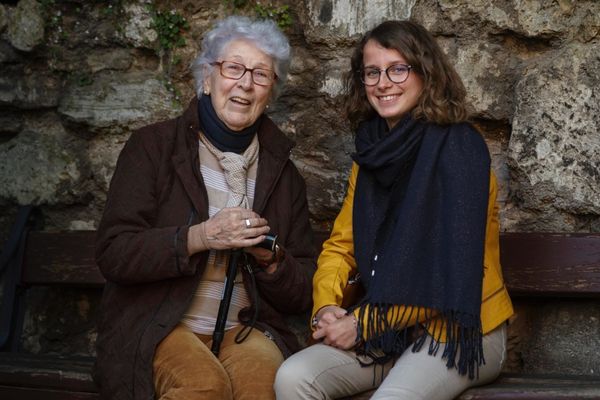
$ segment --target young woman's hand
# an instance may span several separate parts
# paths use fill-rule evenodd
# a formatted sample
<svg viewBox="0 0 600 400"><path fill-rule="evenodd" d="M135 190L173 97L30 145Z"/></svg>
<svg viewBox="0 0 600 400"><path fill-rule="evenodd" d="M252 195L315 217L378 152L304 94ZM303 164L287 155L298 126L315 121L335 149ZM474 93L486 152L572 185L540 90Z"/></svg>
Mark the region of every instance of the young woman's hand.
<svg viewBox="0 0 600 400"><path fill-rule="evenodd" d="M346 315L347 311L343 308L336 305L330 305L322 307L316 314L315 318L317 322L314 326L320 328L325 326L329 324Z"/></svg>
<svg viewBox="0 0 600 400"><path fill-rule="evenodd" d="M358 341L357 322L354 314L346 314L345 310L338 307L336 310L329 311L325 311L317 324L317 328L313 333L313 338L317 340L323 339L323 343L340 349L347 350L353 348ZM340 314L340 310L343 310L343 314Z"/></svg>

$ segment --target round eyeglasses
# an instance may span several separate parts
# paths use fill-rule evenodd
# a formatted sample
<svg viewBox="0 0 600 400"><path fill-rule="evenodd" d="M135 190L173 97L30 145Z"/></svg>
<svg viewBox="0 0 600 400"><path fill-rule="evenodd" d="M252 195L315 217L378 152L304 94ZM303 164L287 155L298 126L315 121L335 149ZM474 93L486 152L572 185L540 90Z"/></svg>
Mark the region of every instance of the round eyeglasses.
<svg viewBox="0 0 600 400"><path fill-rule="evenodd" d="M367 67L363 68L360 74L360 80L367 86L374 86L378 84L380 80L382 72L385 72L389 80L394 83L403 83L408 79L412 66L405 64L394 64L383 70L375 67Z"/></svg>
<svg viewBox="0 0 600 400"><path fill-rule="evenodd" d="M236 80L241 79L247 71L250 71L253 83L262 86L269 86L278 76L271 70L260 68L248 68L244 65L236 62L228 61L222 61L220 62L214 62L209 65L213 66L218 65L220 68L220 72L223 77Z"/></svg>

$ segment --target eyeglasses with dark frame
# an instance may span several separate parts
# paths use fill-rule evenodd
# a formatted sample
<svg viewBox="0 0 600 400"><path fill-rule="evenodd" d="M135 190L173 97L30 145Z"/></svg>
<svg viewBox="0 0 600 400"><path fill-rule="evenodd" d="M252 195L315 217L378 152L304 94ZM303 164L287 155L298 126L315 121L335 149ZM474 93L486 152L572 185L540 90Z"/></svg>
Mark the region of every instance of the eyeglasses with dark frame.
<svg viewBox="0 0 600 400"><path fill-rule="evenodd" d="M262 86L267 86L277 79L277 76L274 71L262 68L248 68L243 64L231 61L219 61L213 62L209 65L216 66L217 64L220 68L220 72L223 77L236 80L241 79L247 71L250 71L253 83Z"/></svg>
<svg viewBox="0 0 600 400"><path fill-rule="evenodd" d="M380 80L382 72L385 72L388 78L391 82L399 84L404 82L408 79L412 66L405 64L394 64L383 70L375 67L369 67L363 68L360 72L360 80L367 86L374 86L378 84Z"/></svg>

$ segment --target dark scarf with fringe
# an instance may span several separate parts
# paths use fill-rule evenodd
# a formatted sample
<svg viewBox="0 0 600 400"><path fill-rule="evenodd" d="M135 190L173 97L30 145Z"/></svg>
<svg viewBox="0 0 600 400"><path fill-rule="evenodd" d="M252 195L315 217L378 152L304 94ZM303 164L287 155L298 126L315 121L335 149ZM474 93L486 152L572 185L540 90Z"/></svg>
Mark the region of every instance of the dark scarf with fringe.
<svg viewBox="0 0 600 400"><path fill-rule="evenodd" d="M442 319L446 324L443 358L448 368L456 367L459 373L473 379L479 365L484 364L480 315L484 249L489 189L490 157L483 137L470 125L465 123L442 126L413 119L409 114L388 132L384 118L377 117L361 124L356 134L356 152L352 158L360 166L355 189L353 208L354 253L366 294L360 305L359 323L367 321L367 332L363 351L380 364L400 355L413 340L406 322L412 313L423 312ZM413 351L419 351L427 337L427 330L436 329L432 321L415 330L419 334L413 345ZM391 325L387 316L395 310L394 305L407 305L405 315L393 315ZM440 346L439 337L429 347L429 354L436 354Z"/></svg>
<svg viewBox="0 0 600 400"><path fill-rule="evenodd" d="M240 131L234 131L228 128L217 115L212 104L211 97L203 94L198 101L198 112L200 127L206 138L218 149L223 152L231 152L239 154L243 153L250 144L262 121L263 115L260 115L252 125Z"/></svg>

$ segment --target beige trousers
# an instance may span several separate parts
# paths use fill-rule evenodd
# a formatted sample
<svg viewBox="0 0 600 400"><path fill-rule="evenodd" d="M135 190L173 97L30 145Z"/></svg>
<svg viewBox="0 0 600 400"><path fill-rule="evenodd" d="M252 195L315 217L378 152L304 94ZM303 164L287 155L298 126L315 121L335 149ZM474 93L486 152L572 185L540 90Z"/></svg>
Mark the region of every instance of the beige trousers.
<svg viewBox="0 0 600 400"><path fill-rule="evenodd" d="M234 339L241 326L226 331L220 350L218 360L210 350L212 339L211 335L197 335L180 323L157 347L153 363L156 398L163 400L274 400L273 383L276 371L284 359L277 345L257 329L253 329L249 336L240 344L235 343Z"/></svg>
<svg viewBox="0 0 600 400"><path fill-rule="evenodd" d="M472 380L458 374L455 369L448 369L441 357L443 348L434 356L428 355L429 342L425 343L420 352L413 353L410 347L397 359L385 365L361 367L354 352L341 350L322 344L313 345L287 359L280 368L276 376L275 387L277 400L320 399L337 399L377 388L371 399L382 400L452 400L469 387L490 383L499 375L506 357L506 324L503 324L483 337L483 350L486 363L479 367L479 379Z"/></svg>

